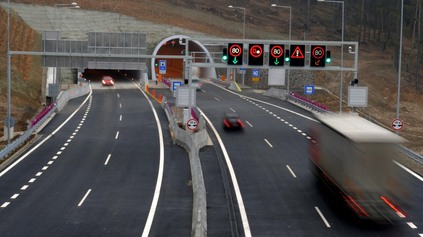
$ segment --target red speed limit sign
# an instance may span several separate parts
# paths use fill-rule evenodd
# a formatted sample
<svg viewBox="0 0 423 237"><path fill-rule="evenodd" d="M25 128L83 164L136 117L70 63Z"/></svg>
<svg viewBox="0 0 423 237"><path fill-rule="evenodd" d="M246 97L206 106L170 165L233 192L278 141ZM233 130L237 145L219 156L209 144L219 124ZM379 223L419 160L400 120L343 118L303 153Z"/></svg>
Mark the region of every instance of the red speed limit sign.
<svg viewBox="0 0 423 237"><path fill-rule="evenodd" d="M242 51L242 47L238 44L234 44L230 46L229 51L230 56L237 57L241 55Z"/></svg>
<svg viewBox="0 0 423 237"><path fill-rule="evenodd" d="M316 59L321 59L324 55L325 50L324 50L322 46L315 46L312 50L312 56Z"/></svg>

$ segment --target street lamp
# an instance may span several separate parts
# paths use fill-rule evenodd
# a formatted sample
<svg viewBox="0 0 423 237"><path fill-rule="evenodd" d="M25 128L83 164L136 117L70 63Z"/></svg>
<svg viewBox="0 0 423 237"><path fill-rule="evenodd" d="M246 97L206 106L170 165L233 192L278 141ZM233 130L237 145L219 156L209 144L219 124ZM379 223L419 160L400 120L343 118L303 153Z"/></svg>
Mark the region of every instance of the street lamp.
<svg viewBox="0 0 423 237"><path fill-rule="evenodd" d="M342 25L341 42L342 40L341 49L341 74L340 93L340 99L339 104L340 108L339 109L341 114L342 112L342 103L343 79L343 70L342 72L343 66L343 51L344 31L344 1L326 0L316 0L319 2L327 2L338 3L342 4Z"/></svg>
<svg viewBox="0 0 423 237"><path fill-rule="evenodd" d="M399 118L400 108L400 91L401 73L401 67L402 59L401 61L402 55L402 43L403 25L403 0L401 0L401 11L400 36L400 40L399 45L400 43L399 51L398 70L398 76L397 95L397 105L396 116L397 120Z"/></svg>
<svg viewBox="0 0 423 237"><path fill-rule="evenodd" d="M7 88L8 86L7 93L7 132L8 144L10 144L11 134L10 128L11 126L11 64L10 43L10 0L8 0L7 15Z"/></svg>
<svg viewBox="0 0 423 237"><path fill-rule="evenodd" d="M271 8L272 7L284 8L289 9L289 41L291 41L291 6L280 6L276 4L271 4ZM289 69L287 69L287 93L289 93L289 80L290 76Z"/></svg>
<svg viewBox="0 0 423 237"><path fill-rule="evenodd" d="M245 16L246 12L246 8L242 7L236 7L232 5L227 6L230 8L236 9L240 9L243 10L244 15L243 16L243 39L245 39L245 29L246 15Z"/></svg>

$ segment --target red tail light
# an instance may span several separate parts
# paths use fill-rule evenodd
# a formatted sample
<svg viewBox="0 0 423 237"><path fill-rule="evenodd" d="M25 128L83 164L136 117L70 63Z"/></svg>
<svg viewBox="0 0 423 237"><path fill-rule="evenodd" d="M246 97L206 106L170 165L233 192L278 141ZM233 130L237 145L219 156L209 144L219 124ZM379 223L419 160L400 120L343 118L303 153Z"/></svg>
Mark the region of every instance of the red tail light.
<svg viewBox="0 0 423 237"><path fill-rule="evenodd" d="M224 123L227 128L230 128L230 125L226 119L224 119Z"/></svg>
<svg viewBox="0 0 423 237"><path fill-rule="evenodd" d="M369 217L369 216L365 210L359 205L358 204L351 196L344 196L344 198L348 204L358 215L362 216Z"/></svg>
<svg viewBox="0 0 423 237"><path fill-rule="evenodd" d="M391 201L387 198L383 196L379 197L390 207L396 212L399 217L404 218L406 217L405 213Z"/></svg>
<svg viewBox="0 0 423 237"><path fill-rule="evenodd" d="M244 128L245 127L241 119L238 119L238 122L240 126Z"/></svg>

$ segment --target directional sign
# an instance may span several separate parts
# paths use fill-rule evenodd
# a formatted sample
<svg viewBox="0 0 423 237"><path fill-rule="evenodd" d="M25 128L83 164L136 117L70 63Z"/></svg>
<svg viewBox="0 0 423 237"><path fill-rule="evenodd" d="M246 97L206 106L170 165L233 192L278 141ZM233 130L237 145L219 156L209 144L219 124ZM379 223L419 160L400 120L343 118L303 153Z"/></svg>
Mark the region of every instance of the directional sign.
<svg viewBox="0 0 423 237"><path fill-rule="evenodd" d="M171 88L172 91L176 91L178 88L182 86L182 81L172 81Z"/></svg>
<svg viewBox="0 0 423 237"><path fill-rule="evenodd" d="M198 127L198 121L195 119L189 119L186 124L187 128L189 128L191 130L196 130Z"/></svg>
<svg viewBox="0 0 423 237"><path fill-rule="evenodd" d="M290 66L304 66L305 64L305 45L291 45L290 48L290 54L291 52L290 59Z"/></svg>
<svg viewBox="0 0 423 237"><path fill-rule="evenodd" d="M314 85L305 85L304 88L304 94L309 95L313 95L314 93Z"/></svg>
<svg viewBox="0 0 423 237"><path fill-rule="evenodd" d="M228 59L227 61L228 65L242 65L243 57L243 44L241 43L229 43L228 46Z"/></svg>
<svg viewBox="0 0 423 237"><path fill-rule="evenodd" d="M311 48L310 67L323 67L325 66L325 62L326 46L322 46L312 45Z"/></svg>
<svg viewBox="0 0 423 237"><path fill-rule="evenodd" d="M270 44L269 51L269 66L284 66L284 45L280 45Z"/></svg>
<svg viewBox="0 0 423 237"><path fill-rule="evenodd" d="M398 118L397 118L393 120L391 126L393 129L397 131L403 128L404 124L403 120L402 120Z"/></svg>
<svg viewBox="0 0 423 237"><path fill-rule="evenodd" d="M250 43L249 48L248 65L263 65L263 44L251 44Z"/></svg>
<svg viewBox="0 0 423 237"><path fill-rule="evenodd" d="M252 72L252 77L259 77L260 75L260 70L258 69L253 69Z"/></svg>
<svg viewBox="0 0 423 237"><path fill-rule="evenodd" d="M160 60L159 63L159 73L162 74L166 74L166 60Z"/></svg>

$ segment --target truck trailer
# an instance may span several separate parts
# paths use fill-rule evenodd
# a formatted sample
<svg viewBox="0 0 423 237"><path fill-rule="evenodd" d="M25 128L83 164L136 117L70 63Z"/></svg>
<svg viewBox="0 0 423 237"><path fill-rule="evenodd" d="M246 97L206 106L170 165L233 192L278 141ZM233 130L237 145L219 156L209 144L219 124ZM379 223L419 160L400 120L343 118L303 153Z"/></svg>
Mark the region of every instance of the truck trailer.
<svg viewBox="0 0 423 237"><path fill-rule="evenodd" d="M315 114L317 122L309 129L311 138L309 148L312 172L345 204L360 220L394 223L407 215L402 207L406 204L409 197L409 190L399 172L399 168L394 162L397 153L396 146L407 141L394 133L363 118L356 114Z"/></svg>

